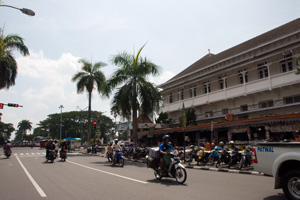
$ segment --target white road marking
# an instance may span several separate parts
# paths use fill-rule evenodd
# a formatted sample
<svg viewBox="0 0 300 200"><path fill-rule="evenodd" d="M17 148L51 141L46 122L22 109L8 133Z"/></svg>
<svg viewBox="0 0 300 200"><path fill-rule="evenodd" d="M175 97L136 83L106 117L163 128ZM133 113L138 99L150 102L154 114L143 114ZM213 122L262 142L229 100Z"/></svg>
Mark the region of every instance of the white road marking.
<svg viewBox="0 0 300 200"><path fill-rule="evenodd" d="M30 153L33 155L35 155L35 153Z"/></svg>
<svg viewBox="0 0 300 200"><path fill-rule="evenodd" d="M20 155L25 155L22 153L20 153Z"/></svg>
<svg viewBox="0 0 300 200"><path fill-rule="evenodd" d="M39 155L41 154L39 153L35 153Z"/></svg>
<svg viewBox="0 0 300 200"><path fill-rule="evenodd" d="M29 155L29 153L26 153L26 155Z"/></svg>
<svg viewBox="0 0 300 200"><path fill-rule="evenodd" d="M24 166L18 157L17 155L16 157L19 163L28 177L29 179L32 183L35 188L42 198L43 197L47 197L47 196L41 188L33 178Z"/></svg>
<svg viewBox="0 0 300 200"><path fill-rule="evenodd" d="M105 171L90 167L77 163L67 160L66 161L75 165L83 167L89 169L103 173L107 174L121 178L133 181L144 184L149 184L146 182L135 179L120 175Z"/></svg>
<svg viewBox="0 0 300 200"><path fill-rule="evenodd" d="M19 154L14 154L16 156Z"/></svg>

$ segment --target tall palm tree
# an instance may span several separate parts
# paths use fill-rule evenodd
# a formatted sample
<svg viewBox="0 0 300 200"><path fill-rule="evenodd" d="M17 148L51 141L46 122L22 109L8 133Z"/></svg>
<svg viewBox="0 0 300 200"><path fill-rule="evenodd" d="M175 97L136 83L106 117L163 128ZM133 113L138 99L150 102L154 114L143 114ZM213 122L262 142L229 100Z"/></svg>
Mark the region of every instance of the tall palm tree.
<svg viewBox="0 0 300 200"><path fill-rule="evenodd" d="M18 127L21 132L23 136L23 140L24 138L25 135L26 137L26 132L27 130L31 130L32 128L32 123L28 120L22 120L22 121L18 123Z"/></svg>
<svg viewBox="0 0 300 200"><path fill-rule="evenodd" d="M116 93L114 95L112 103L113 111L115 113L119 113L122 117L130 119L132 114L133 128L133 138L136 142L137 138L137 118L138 110L142 117L148 116L158 111L162 100L160 92L156 86L147 80L149 74L154 76L159 75L159 67L150 61L146 58L140 57L140 54L145 45L138 51L137 55L131 55L125 52L115 55L112 59L112 63L118 67L118 68L107 82L104 88L104 93L107 97L111 94L114 89L116 89Z"/></svg>
<svg viewBox="0 0 300 200"><path fill-rule="evenodd" d="M80 59L79 62L82 66L81 71L77 73L73 76L72 81L75 82L77 81L77 93L82 93L86 90L88 93L88 134L87 138L89 146L91 143L91 105L92 93L94 89L98 89L97 90L100 95L102 87L106 80L105 76L101 70L99 69L101 68L105 66L106 66L106 64L102 62L98 62L93 65L93 64L83 59Z"/></svg>
<svg viewBox="0 0 300 200"><path fill-rule="evenodd" d="M24 45L23 38L17 35L7 35L5 38L2 30L0 30L0 90L4 88L10 89L9 88L10 86L15 85L15 81L17 74L17 63L14 57L13 56L12 51L15 50L19 51L23 56L29 55L29 51L27 47Z"/></svg>

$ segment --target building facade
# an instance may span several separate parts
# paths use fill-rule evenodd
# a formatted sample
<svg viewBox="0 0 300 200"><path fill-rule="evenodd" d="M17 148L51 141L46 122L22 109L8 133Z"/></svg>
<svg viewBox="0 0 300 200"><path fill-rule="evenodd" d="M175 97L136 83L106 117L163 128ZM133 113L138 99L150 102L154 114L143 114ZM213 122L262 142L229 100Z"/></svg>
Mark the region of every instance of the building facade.
<svg viewBox="0 0 300 200"><path fill-rule="evenodd" d="M164 106L160 108L162 112L167 112L170 122L168 129L156 130L156 134L173 134L179 145L183 139L179 117L181 116L183 103L186 109L194 109L196 114L196 123L187 127L185 140L191 143L196 143L200 141L210 141L213 136L213 142L233 140L248 143L254 140L269 140L276 141L285 139L298 140L298 132L300 128L300 75L296 75L298 65L296 61L300 56L300 18L299 18L222 52L218 54L209 53L171 79L159 86L162 90ZM140 137L146 136L147 132L139 132Z"/></svg>

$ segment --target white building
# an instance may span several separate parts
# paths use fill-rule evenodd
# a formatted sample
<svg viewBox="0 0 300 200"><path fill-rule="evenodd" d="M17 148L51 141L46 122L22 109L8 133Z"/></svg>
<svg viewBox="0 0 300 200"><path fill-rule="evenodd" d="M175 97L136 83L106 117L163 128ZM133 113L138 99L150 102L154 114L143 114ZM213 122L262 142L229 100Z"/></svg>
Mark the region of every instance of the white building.
<svg viewBox="0 0 300 200"><path fill-rule="evenodd" d="M255 139L269 139L273 140L288 139L297 139L300 122L300 75L296 75L297 69L295 60L300 56L300 18L299 18L229 49L217 54L209 53L160 86L165 104L161 109L162 112L167 112L170 119L169 129L159 130L155 132L173 134L179 144L183 139L179 118L181 116L183 103L186 109L194 109L197 116L196 124L188 126L186 133L189 137L190 142L194 143L202 139L210 140L212 121L215 138L215 142L222 140L228 140L247 141ZM143 131L140 135L148 134Z"/></svg>

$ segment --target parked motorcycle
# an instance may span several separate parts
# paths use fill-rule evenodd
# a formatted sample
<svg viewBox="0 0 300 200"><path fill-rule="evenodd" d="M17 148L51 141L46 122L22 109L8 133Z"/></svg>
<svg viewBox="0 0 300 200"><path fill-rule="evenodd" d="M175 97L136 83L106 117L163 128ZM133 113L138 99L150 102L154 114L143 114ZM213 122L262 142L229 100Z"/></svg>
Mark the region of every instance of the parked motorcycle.
<svg viewBox="0 0 300 200"><path fill-rule="evenodd" d="M184 166L180 163L180 158L178 157L178 153L177 151L173 151L168 154L169 155L171 156L171 163L167 166L166 167L167 174L166 176L162 176L160 166L159 164L160 162L159 158L154 158L150 156L146 156L147 160L147 166L148 168L152 168L154 170L154 174L155 178L159 180L164 177L173 178L175 178L177 182L178 183L182 184L186 181L187 177L187 174Z"/></svg>
<svg viewBox="0 0 300 200"><path fill-rule="evenodd" d="M221 163L228 164L229 162L229 158L230 156L228 150L225 148L224 148L220 151L219 152L219 158L216 164L217 169L219 167Z"/></svg>
<svg viewBox="0 0 300 200"><path fill-rule="evenodd" d="M214 162L219 160L219 152L221 149L220 147L216 146L211 150L211 152L208 158L208 163L212 165L214 164Z"/></svg>
<svg viewBox="0 0 300 200"><path fill-rule="evenodd" d="M199 151L197 153L197 158L196 162L197 160L197 164L198 166L200 162L206 164L208 161L209 152L208 154L207 151L204 147L200 147Z"/></svg>
<svg viewBox="0 0 300 200"><path fill-rule="evenodd" d="M64 163L67 157L67 151L65 151L61 150L60 153L61 162L62 160Z"/></svg>
<svg viewBox="0 0 300 200"><path fill-rule="evenodd" d="M48 162L50 160L51 163L53 163L57 156L56 157L57 153L56 155L56 150L49 150L48 155L47 157L46 155L46 162Z"/></svg>
<svg viewBox="0 0 300 200"><path fill-rule="evenodd" d="M115 151L115 155L113 157L112 161L112 165L119 164L119 166L123 167L125 162L123 156L123 154L120 149L118 149Z"/></svg>
<svg viewBox="0 0 300 200"><path fill-rule="evenodd" d="M234 165L235 165L240 161L241 157L240 152L239 154L239 150L240 149L236 148L235 149L231 151L229 155L230 155L229 159L228 168L229 168Z"/></svg>
<svg viewBox="0 0 300 200"><path fill-rule="evenodd" d="M251 147L247 147L243 152L241 156L241 159L239 165L239 170L242 170L240 169L244 166L242 165L246 166L250 166L252 163L252 154Z"/></svg>
<svg viewBox="0 0 300 200"><path fill-rule="evenodd" d="M190 146L191 150L192 151L186 152L185 158L185 162L189 164L191 164L194 158L196 162L198 158L197 157L197 146L192 145Z"/></svg>

